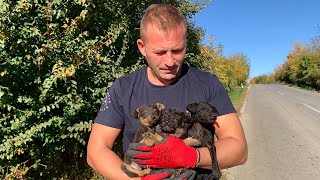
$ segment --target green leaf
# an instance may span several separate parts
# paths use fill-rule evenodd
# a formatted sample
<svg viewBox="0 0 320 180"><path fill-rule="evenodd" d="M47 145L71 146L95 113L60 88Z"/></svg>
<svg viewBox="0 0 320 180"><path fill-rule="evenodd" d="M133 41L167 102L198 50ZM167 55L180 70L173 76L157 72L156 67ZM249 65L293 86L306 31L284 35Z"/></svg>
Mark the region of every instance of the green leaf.
<svg viewBox="0 0 320 180"><path fill-rule="evenodd" d="M55 4L60 5L62 1L63 0L53 0L53 4Z"/></svg>
<svg viewBox="0 0 320 180"><path fill-rule="evenodd" d="M42 112L45 112L46 111L46 107L44 105L41 109Z"/></svg>
<svg viewBox="0 0 320 180"><path fill-rule="evenodd" d="M46 111L50 112L51 108L50 110L50 106L46 106Z"/></svg>
<svg viewBox="0 0 320 180"><path fill-rule="evenodd" d="M84 20L88 11L89 10L82 10L80 14L80 16L82 19L83 20Z"/></svg>

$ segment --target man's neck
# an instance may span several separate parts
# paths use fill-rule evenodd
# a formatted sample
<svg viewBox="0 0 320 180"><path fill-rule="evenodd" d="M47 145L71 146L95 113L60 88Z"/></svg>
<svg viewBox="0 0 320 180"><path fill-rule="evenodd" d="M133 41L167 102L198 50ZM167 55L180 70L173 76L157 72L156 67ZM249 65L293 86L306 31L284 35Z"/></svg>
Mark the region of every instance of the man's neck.
<svg viewBox="0 0 320 180"><path fill-rule="evenodd" d="M153 70L149 67L147 67L147 78L151 84L158 86L167 86L177 81L179 78L181 72L181 68L179 74L173 79L168 80L162 79L155 74Z"/></svg>

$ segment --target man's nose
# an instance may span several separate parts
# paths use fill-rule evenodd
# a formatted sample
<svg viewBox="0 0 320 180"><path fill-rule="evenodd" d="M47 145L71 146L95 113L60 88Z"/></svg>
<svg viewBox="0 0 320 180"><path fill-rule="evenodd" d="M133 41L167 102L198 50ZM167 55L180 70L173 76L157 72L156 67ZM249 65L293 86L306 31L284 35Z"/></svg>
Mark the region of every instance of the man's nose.
<svg viewBox="0 0 320 180"><path fill-rule="evenodd" d="M175 62L173 54L170 52L168 52L165 58L166 58L165 61L166 66L170 67L174 66Z"/></svg>

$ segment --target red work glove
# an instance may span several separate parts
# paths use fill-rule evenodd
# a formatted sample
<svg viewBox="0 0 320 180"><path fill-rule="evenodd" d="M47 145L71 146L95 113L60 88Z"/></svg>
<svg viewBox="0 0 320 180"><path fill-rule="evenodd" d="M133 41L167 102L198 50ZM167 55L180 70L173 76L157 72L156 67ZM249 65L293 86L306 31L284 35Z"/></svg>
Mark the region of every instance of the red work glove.
<svg viewBox="0 0 320 180"><path fill-rule="evenodd" d="M157 142L153 147L149 147L144 144L138 143L131 143L127 152L126 153L133 161L144 167L157 168L178 168L182 167L187 168L194 168L197 162L198 156L195 148L187 146L181 139L169 135L160 142Z"/></svg>

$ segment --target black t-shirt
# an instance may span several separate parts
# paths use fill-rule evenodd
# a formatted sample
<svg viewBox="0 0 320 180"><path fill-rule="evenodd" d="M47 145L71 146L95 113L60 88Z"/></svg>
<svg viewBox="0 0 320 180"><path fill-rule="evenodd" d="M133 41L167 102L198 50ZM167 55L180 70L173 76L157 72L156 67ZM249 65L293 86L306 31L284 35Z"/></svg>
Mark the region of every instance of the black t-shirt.
<svg viewBox="0 0 320 180"><path fill-rule="evenodd" d="M236 112L226 91L216 76L207 72L203 72L197 69L183 65L182 72L178 81L167 86L158 86L151 84L147 78L147 68L145 67L117 79L115 81L107 92L99 112L95 120L96 123L123 130L123 149L125 153L128 147L128 146L133 140L136 131L139 125L139 121L132 117L132 112L138 107L144 104L153 104L158 102L162 103L169 108L175 108L186 112L186 106L191 103L196 102L206 102L216 107L220 115Z"/></svg>

